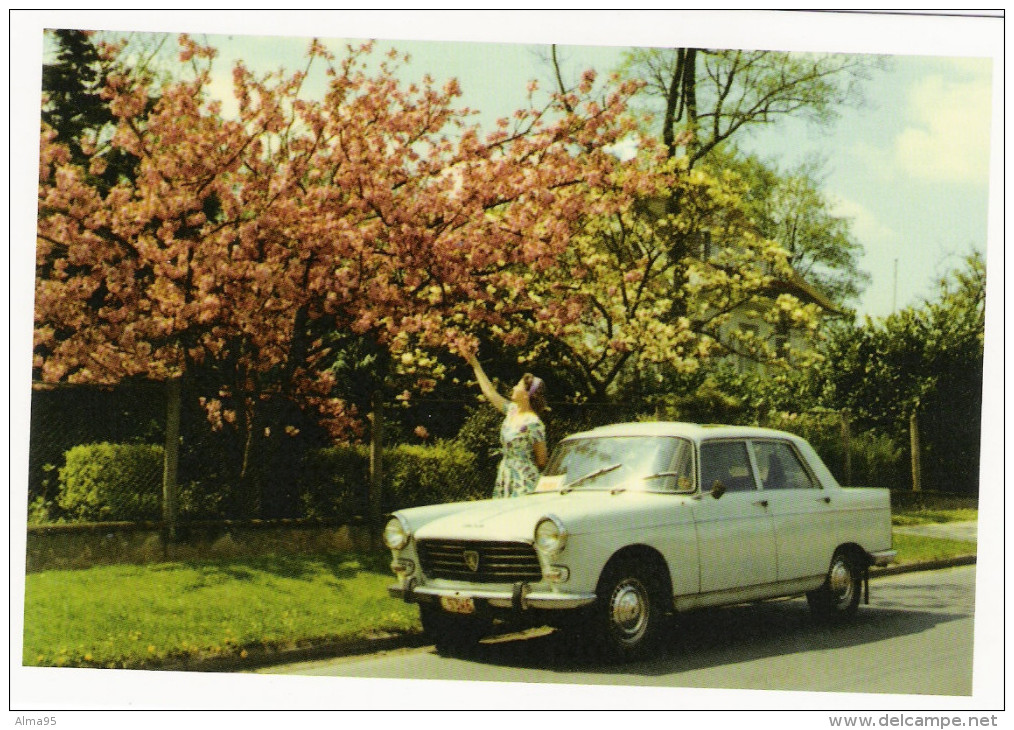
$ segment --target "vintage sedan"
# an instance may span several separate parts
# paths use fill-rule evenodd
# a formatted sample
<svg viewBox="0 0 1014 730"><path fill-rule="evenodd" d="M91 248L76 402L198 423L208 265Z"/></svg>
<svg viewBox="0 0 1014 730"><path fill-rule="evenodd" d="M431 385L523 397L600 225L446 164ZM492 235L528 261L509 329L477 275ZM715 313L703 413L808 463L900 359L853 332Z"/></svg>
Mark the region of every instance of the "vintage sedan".
<svg viewBox="0 0 1014 730"><path fill-rule="evenodd" d="M889 492L883 489L841 487L807 441L795 435L769 429L656 422L611 425L567 437L555 449L535 492L522 497L423 506L394 512L383 536L393 554L391 595L419 605L423 626L441 651L454 651L479 640L497 623L547 624L590 636L611 657L622 660L641 657L655 646L666 614L805 593L813 613L827 620L855 614L872 565L886 564L893 559Z"/></svg>

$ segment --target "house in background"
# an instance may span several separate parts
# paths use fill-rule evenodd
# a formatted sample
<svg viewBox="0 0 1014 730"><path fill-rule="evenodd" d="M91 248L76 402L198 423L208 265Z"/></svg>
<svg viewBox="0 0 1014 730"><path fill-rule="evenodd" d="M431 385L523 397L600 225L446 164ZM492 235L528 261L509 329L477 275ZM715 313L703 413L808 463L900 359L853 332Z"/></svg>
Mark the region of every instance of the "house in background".
<svg viewBox="0 0 1014 730"><path fill-rule="evenodd" d="M794 269L789 276L773 276L767 288L749 300L733 307L729 319L718 329L717 338L732 352L729 356L739 372L764 370L763 358L751 353L748 347L736 347L737 342L744 342L751 339L765 344L776 352L782 352L787 347L797 351L804 351L813 345L800 331L783 330L771 324L766 317L771 308L776 307L779 296L789 294L805 305L815 305L819 310L821 319L850 317L850 312L835 303L818 288L806 280ZM707 263L713 262L722 244L714 244L709 233L705 232L700 235L700 261ZM740 338L746 334L746 340Z"/></svg>

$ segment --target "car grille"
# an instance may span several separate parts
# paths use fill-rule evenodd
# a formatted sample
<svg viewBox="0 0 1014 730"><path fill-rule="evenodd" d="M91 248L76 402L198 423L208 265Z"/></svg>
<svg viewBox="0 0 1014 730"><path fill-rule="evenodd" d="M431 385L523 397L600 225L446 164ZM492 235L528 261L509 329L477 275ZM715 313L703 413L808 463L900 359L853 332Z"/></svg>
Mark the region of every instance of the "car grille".
<svg viewBox="0 0 1014 730"><path fill-rule="evenodd" d="M540 581L542 577L539 561L533 546L526 543L508 542L420 540L418 546L421 569L428 577L482 583L507 583ZM478 557L478 562L470 565L469 560Z"/></svg>

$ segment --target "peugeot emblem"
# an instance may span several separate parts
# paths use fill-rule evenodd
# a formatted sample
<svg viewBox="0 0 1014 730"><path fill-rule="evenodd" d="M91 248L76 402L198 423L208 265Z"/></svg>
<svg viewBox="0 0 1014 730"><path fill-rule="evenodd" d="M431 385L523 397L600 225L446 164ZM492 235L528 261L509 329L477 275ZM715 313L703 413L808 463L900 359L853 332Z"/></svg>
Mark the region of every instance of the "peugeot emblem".
<svg viewBox="0 0 1014 730"><path fill-rule="evenodd" d="M466 566L473 572L477 572L479 565L479 555L478 551L472 550L463 550L463 556Z"/></svg>

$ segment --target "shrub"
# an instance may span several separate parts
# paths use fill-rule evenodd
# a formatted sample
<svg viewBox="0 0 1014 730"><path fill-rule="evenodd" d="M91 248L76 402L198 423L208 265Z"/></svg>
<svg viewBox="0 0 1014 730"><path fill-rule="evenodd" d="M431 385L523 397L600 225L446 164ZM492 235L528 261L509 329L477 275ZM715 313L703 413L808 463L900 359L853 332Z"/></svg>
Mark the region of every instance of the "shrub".
<svg viewBox="0 0 1014 730"><path fill-rule="evenodd" d="M382 508L385 512L412 506L485 497L492 492L492 483L486 484L478 470L476 455L459 441L439 440L429 445L400 444L387 446L384 453L384 492ZM299 492L303 517L344 520L368 512L369 456L368 447L357 445L330 447L309 452L304 461Z"/></svg>
<svg viewBox="0 0 1014 730"><path fill-rule="evenodd" d="M185 484L178 484L178 514L180 518L192 520L215 520L225 518L224 506L228 493L227 488L210 486L202 482L192 481Z"/></svg>
<svg viewBox="0 0 1014 730"><path fill-rule="evenodd" d="M388 511L420 505L488 497L492 491L492 484L485 484L476 468L476 455L458 441L440 440L430 445L401 445L393 447L385 453L384 467L386 488L383 509Z"/></svg>
<svg viewBox="0 0 1014 730"><path fill-rule="evenodd" d="M129 521L156 521L161 519L163 450L161 446L101 443L77 446L66 452L66 466L59 471L59 491L55 505L38 498L30 507L29 518L33 524L50 522L57 513L74 522ZM404 507L485 497L492 493L492 481L486 482L478 469L476 455L459 441L438 441L428 445L390 445L385 449L383 510L390 511ZM368 512L369 450L363 445L332 447L310 451L302 461L297 483L300 517L345 521ZM192 519L214 519L220 517L222 492L205 490L198 482L181 485L179 496L179 516Z"/></svg>
<svg viewBox="0 0 1014 730"><path fill-rule="evenodd" d="M908 482L910 469L906 453L890 436L872 431L868 431L854 436L851 440L852 470L854 484L861 486L886 487L895 489L904 488Z"/></svg>
<svg viewBox="0 0 1014 730"><path fill-rule="evenodd" d="M40 496L31 501L28 506L28 525L35 525L50 524L56 521L55 514L59 511L54 503Z"/></svg>
<svg viewBox="0 0 1014 730"><path fill-rule="evenodd" d="M464 449L473 455L475 468L479 482L486 486L486 496L492 495L500 456L500 428L504 414L488 404L483 404L471 409L455 440Z"/></svg>
<svg viewBox="0 0 1014 730"><path fill-rule="evenodd" d="M57 503L70 519L76 521L133 521L158 520L161 515L163 447L153 445L96 443L76 446L65 452L65 466L60 469Z"/></svg>
<svg viewBox="0 0 1014 730"><path fill-rule="evenodd" d="M308 518L344 520L366 512L369 476L369 455L367 447L351 445L312 450L304 458L300 481L299 496L302 515Z"/></svg>
<svg viewBox="0 0 1014 730"><path fill-rule="evenodd" d="M777 413L770 414L763 425L797 434L809 441L838 481L847 486L887 487L892 489L905 488L910 478L907 451L898 445L895 439L887 434L873 430L856 433L850 435L851 480L846 479L845 458L842 436L840 415L829 411L825 413L795 414Z"/></svg>

